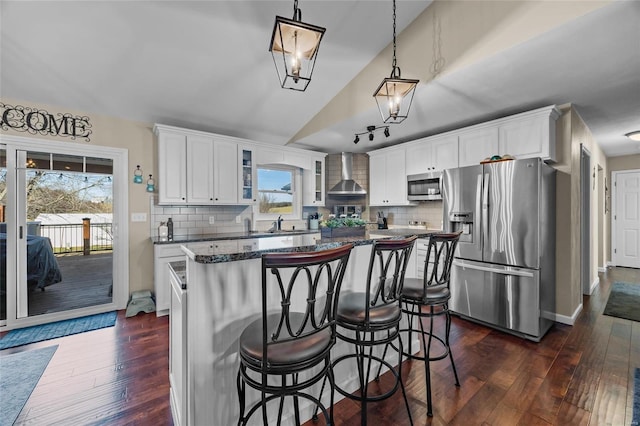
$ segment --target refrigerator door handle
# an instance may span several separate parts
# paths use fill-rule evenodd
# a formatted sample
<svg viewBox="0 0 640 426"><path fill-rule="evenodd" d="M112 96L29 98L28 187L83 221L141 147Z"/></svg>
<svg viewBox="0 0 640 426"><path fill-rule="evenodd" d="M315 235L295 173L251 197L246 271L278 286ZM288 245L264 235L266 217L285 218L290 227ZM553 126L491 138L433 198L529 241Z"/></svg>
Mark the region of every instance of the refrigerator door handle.
<svg viewBox="0 0 640 426"><path fill-rule="evenodd" d="M484 173L484 179L482 183L482 195L481 199L482 207L481 230L481 249L483 253L488 240L489 235L489 183L490 177L489 173Z"/></svg>
<svg viewBox="0 0 640 426"><path fill-rule="evenodd" d="M456 266L472 269L486 272L499 273L497 274L520 276L529 278L534 277L533 273L525 270L517 269L507 269L490 267L467 263L454 259L453 265Z"/></svg>

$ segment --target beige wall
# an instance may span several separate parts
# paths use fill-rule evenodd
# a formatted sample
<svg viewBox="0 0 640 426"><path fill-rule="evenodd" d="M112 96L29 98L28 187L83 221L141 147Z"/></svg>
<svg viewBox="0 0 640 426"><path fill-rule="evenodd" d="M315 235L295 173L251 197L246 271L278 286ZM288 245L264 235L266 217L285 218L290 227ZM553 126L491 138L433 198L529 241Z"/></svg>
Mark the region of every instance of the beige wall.
<svg viewBox="0 0 640 426"><path fill-rule="evenodd" d="M611 212L611 204L613 185L612 174L614 171L631 170L640 169L640 154L636 154L634 155L621 156L615 157L611 157L607 159L607 168L608 172L605 174L607 180L608 194L606 194L606 203L608 212ZM606 262L611 262L611 239L609 238L605 246L604 251ZM611 235L611 218L610 214L607 214L605 220L605 227L607 235Z"/></svg>
<svg viewBox="0 0 640 426"><path fill-rule="evenodd" d="M20 105L43 109L51 113L70 113L76 115L89 116L93 132L90 136L90 142L72 141L68 138L62 137L38 135L32 135L12 130L0 130L0 134L4 134L73 143L96 145L128 149L129 163L128 168L131 172L131 176L124 177L128 184L129 219L131 212L145 212L149 216L149 194L145 192L145 185L132 184L133 169L139 164L144 172L146 180L148 174L155 174L155 145L151 124L88 113L63 106L39 104L3 98L2 102L11 105ZM130 254L129 281L130 291L145 290L153 290L153 247L149 238L149 222L129 222L129 246Z"/></svg>
<svg viewBox="0 0 640 426"><path fill-rule="evenodd" d="M556 132L558 161L554 166L558 171L556 200L557 204L556 221L556 286L556 308L557 314L571 318L582 303L583 290L581 286L580 267L581 218L580 211L581 192L580 163L581 143L585 146L591 155L591 175L595 174L595 184L591 184L590 218L591 240L590 252L591 266L589 282L594 283L598 278L598 254L609 240L608 231L603 230L599 233L598 224L604 221L604 210L598 202L602 197L603 185L597 185L598 170L602 169L605 176L607 173L607 159L578 113L569 105L561 106L562 116L558 119Z"/></svg>

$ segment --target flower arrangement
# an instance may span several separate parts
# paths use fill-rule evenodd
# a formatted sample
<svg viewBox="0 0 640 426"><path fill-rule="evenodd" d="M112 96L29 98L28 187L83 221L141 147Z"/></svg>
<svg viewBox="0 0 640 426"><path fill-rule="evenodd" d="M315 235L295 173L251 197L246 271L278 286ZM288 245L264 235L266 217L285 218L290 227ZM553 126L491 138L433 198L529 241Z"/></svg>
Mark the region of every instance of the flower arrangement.
<svg viewBox="0 0 640 426"><path fill-rule="evenodd" d="M346 227L358 227L366 225L366 221L358 218L331 218L333 219L323 220L320 224L321 227L335 228Z"/></svg>

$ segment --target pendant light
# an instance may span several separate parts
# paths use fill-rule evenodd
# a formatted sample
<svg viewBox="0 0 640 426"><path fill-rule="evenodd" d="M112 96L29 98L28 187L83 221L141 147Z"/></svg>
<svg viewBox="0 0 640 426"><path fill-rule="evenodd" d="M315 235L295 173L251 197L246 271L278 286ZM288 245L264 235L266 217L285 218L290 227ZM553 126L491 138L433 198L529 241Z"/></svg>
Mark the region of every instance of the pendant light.
<svg viewBox="0 0 640 426"><path fill-rule="evenodd" d="M269 49L272 54L282 88L304 91L310 82L319 47L325 28L320 27L302 22L302 13L298 6L298 1L294 0L294 18L288 19L277 15Z"/></svg>
<svg viewBox="0 0 640 426"><path fill-rule="evenodd" d="M412 79L401 79L401 69L397 66L396 55L396 1L393 0L393 51L392 70L389 78L385 78L379 86L373 95L376 100L379 109L384 123L396 124L401 122L407 118L417 84L420 80Z"/></svg>

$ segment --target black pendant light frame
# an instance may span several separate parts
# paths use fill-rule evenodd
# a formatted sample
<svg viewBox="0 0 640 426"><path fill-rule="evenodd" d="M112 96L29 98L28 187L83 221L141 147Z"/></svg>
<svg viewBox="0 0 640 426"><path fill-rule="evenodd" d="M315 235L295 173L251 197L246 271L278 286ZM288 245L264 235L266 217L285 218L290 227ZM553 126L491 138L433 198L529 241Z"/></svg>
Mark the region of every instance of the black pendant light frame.
<svg viewBox="0 0 640 426"><path fill-rule="evenodd" d="M326 29L315 25L302 22L302 11L298 7L298 0L294 0L294 16L290 19L276 15L274 27L269 48L275 64L281 86L283 88L299 91L305 91L311 79L321 41ZM304 31L310 31L317 34L318 37L316 45L312 49L313 52L308 59L308 65L304 68L305 74L301 74L302 65L295 69L289 65L287 60L290 55L284 48L285 45L282 32L283 26L289 26ZM277 40L282 48L279 52L274 49L274 44ZM281 60L282 69L278 64ZM276 56L280 57L277 60Z"/></svg>
<svg viewBox="0 0 640 426"><path fill-rule="evenodd" d="M376 100L382 119L385 124L396 124L400 123L406 119L410 109L417 84L420 81L416 79L402 79L400 67L397 66L396 51L396 1L393 0L393 49L392 70L389 78L385 78L378 87L373 95ZM379 98L385 99L387 106L381 104ZM399 94L394 93L398 90Z"/></svg>

